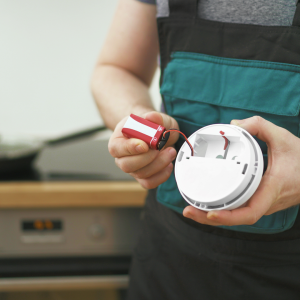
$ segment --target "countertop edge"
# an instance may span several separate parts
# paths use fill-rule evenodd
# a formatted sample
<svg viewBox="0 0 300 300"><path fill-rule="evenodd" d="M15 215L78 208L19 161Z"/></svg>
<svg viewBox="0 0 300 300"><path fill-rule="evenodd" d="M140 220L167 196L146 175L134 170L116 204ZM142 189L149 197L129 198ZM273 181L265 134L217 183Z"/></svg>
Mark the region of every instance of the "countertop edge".
<svg viewBox="0 0 300 300"><path fill-rule="evenodd" d="M140 184L134 181L75 181L69 182L66 181L62 182L10 182L0 183L0 209L36 208L89 207L139 207L143 206L147 190L143 189Z"/></svg>

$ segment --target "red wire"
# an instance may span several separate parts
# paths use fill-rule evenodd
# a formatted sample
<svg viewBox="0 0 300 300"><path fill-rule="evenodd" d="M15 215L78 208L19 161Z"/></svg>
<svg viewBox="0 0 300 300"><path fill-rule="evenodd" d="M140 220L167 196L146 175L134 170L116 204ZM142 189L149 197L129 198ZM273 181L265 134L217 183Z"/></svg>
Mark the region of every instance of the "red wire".
<svg viewBox="0 0 300 300"><path fill-rule="evenodd" d="M195 155L194 154L193 146L191 145L189 141L185 135L185 134L180 131L176 129L168 129L170 130L166 130L163 135L164 139L165 138L165 134L172 131L175 132L177 132L181 134L185 139L191 150L191 156Z"/></svg>
<svg viewBox="0 0 300 300"><path fill-rule="evenodd" d="M220 131L220 133L225 140L224 150L226 150L227 147L229 142L228 139L223 135L226 134L222 131Z"/></svg>

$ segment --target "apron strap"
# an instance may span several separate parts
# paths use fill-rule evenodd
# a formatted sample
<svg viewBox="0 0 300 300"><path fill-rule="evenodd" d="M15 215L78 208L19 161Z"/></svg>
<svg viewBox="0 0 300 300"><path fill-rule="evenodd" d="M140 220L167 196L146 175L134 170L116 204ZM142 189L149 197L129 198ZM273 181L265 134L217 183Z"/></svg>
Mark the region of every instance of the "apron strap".
<svg viewBox="0 0 300 300"><path fill-rule="evenodd" d="M300 27L300 0L298 0L296 4L296 10L293 21L292 26L296 26Z"/></svg>
<svg viewBox="0 0 300 300"><path fill-rule="evenodd" d="M179 16L192 18L196 18L198 14L198 1L200 0L169 0L169 6L170 16L175 16L173 15Z"/></svg>

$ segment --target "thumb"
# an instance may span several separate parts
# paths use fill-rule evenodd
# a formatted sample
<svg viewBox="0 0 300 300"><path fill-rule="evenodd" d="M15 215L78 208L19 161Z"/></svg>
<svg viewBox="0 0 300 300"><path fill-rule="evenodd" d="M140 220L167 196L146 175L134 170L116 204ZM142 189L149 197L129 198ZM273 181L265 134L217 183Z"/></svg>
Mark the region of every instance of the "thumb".
<svg viewBox="0 0 300 300"><path fill-rule="evenodd" d="M278 198L278 190L279 182L275 179L269 176L264 176L258 188L254 194L250 199L245 207L243 207L231 210L226 210L212 211L208 212L207 217L208 219L219 223L225 225L229 226L238 225L251 225L257 222L262 216L266 214L272 205Z"/></svg>
<svg viewBox="0 0 300 300"><path fill-rule="evenodd" d="M144 115L143 117L147 120L162 126L166 128L167 130L173 128L179 130L179 128L178 124L176 120L170 116L166 114L153 111L154 112L149 112ZM166 146L168 146L172 145L177 141L179 136L178 133L172 132Z"/></svg>
<svg viewBox="0 0 300 300"><path fill-rule="evenodd" d="M167 129L174 128L179 129L179 127L177 121L173 118L166 114L153 111L151 112L146 113L144 117L145 119L155 123L163 126Z"/></svg>
<svg viewBox="0 0 300 300"><path fill-rule="evenodd" d="M238 126L248 131L251 135L254 135L259 139L265 142L270 146L276 146L276 144L280 143L284 134L285 129L282 128L270 122L259 116L256 116L242 120L232 120L230 124Z"/></svg>

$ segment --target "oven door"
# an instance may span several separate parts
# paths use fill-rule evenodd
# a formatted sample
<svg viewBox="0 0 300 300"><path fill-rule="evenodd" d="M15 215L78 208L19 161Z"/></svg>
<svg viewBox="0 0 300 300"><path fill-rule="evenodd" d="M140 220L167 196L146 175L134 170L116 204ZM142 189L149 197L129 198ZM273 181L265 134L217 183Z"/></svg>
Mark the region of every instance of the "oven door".
<svg viewBox="0 0 300 300"><path fill-rule="evenodd" d="M132 208L92 208L13 210L6 210L0 211L0 291L35 289L52 289L64 286L68 288L78 288L82 287L95 288L109 287L114 288L126 288L128 281L128 272L131 259L131 255L137 239L141 212L141 208Z"/></svg>

